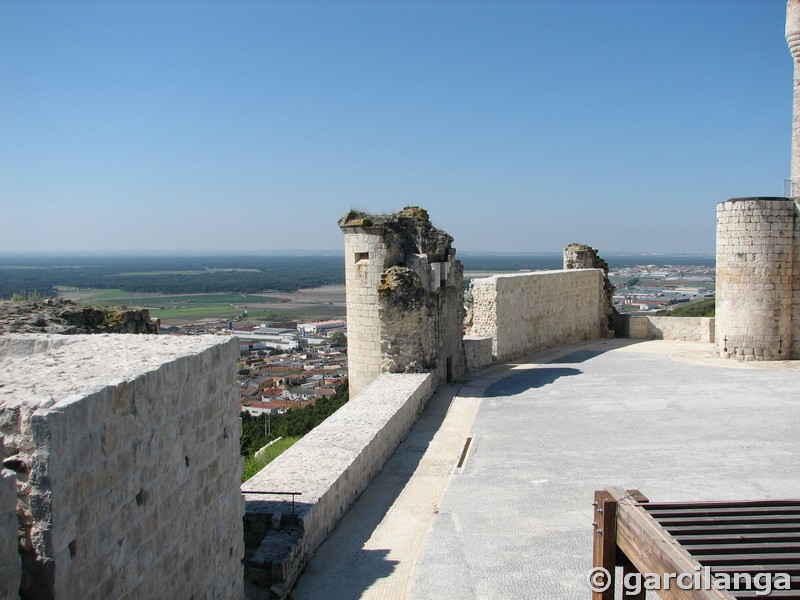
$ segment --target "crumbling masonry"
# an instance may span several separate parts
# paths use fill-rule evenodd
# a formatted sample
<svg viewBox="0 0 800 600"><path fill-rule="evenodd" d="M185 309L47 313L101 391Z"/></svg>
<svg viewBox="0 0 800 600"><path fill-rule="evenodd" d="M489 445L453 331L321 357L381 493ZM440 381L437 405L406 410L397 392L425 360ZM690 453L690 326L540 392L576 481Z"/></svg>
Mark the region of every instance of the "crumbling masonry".
<svg viewBox="0 0 800 600"><path fill-rule="evenodd" d="M346 292L347 301L349 382L351 396L356 396L381 373L404 373L433 371L437 382L450 381L463 371L462 326L464 317L463 298L463 267L456 258L451 236L431 225L427 211L417 207L408 207L392 215L371 215L355 211L348 212L338 223L345 235Z"/></svg>

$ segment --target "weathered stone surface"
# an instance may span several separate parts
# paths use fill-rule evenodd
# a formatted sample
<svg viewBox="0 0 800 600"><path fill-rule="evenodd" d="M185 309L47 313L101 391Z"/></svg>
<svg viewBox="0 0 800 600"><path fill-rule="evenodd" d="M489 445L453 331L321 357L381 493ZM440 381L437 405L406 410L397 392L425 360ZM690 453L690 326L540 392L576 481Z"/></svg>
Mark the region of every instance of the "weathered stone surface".
<svg viewBox="0 0 800 600"><path fill-rule="evenodd" d="M242 463L238 442L240 427L235 371L239 348L235 340L216 336L174 337L99 334L88 336L10 335L0 337L0 434L4 439L6 465L15 469L18 486L16 503L22 535L19 546L23 558L23 596L33 598L154 598L159 597L242 598L243 504L239 489Z"/></svg>
<svg viewBox="0 0 800 600"><path fill-rule="evenodd" d="M466 368L467 372L473 372L484 368L492 364L493 360L493 355L492 351L493 345L493 341L491 336L475 336L465 335L463 341L465 354Z"/></svg>
<svg viewBox="0 0 800 600"><path fill-rule="evenodd" d="M363 391L241 486L246 498L245 535L259 546L249 558L247 573L250 583L271 588L276 597L285 598L310 557L372 480L406 435L435 389L433 373L420 374L382 374ZM289 498L249 492L298 491L293 514ZM280 530L272 527L273 515L281 513ZM295 539L295 523L301 527L302 534Z"/></svg>
<svg viewBox="0 0 800 600"><path fill-rule="evenodd" d="M11 470L0 467L0 598L9 599L18 597L22 573L20 557L18 550L18 522L16 508L17 486L15 473ZM4 454L2 437L0 437L0 457Z"/></svg>
<svg viewBox="0 0 800 600"><path fill-rule="evenodd" d="M620 320L625 330L623 337L635 339L657 339L706 343L715 343L715 319L711 317L678 317L664 316L660 317L647 315L641 316L621 315Z"/></svg>
<svg viewBox="0 0 800 600"><path fill-rule="evenodd" d="M158 333L158 322L151 319L147 309L130 309L126 307L82 307L69 299L49 298L36 301L0 301L0 333L42 333L65 334L98 333Z"/></svg>
<svg viewBox="0 0 800 600"><path fill-rule="evenodd" d="M793 59L794 67L792 139L791 168L791 175L792 189L790 193L794 198L800 196L800 0L787 0L787 6L785 32L786 39Z"/></svg>
<svg viewBox="0 0 800 600"><path fill-rule="evenodd" d="M717 204L716 307L716 343L719 356L741 360L780 360L800 357L800 301L800 243L800 220L796 203L789 198L738 198Z"/></svg>
<svg viewBox="0 0 800 600"><path fill-rule="evenodd" d="M604 279L602 297L602 310L607 316L609 338L614 336L614 321L620 316L613 305L613 298L614 288L608 276L609 268L607 262L600 257L597 249L585 244L571 243L563 250L563 266L565 270L578 269L603 269Z"/></svg>
<svg viewBox="0 0 800 600"><path fill-rule="evenodd" d="M467 305L466 334L470 336L490 336L493 341L493 353L495 360L506 361L541 350L580 341L608 336L607 317L603 300L603 272L599 269L577 269L494 276L472 280L468 293Z"/></svg>
<svg viewBox="0 0 800 600"><path fill-rule="evenodd" d="M348 354L350 393L353 398L381 373L402 373L434 371L438 383L464 372L464 356L462 343L463 303L463 267L456 258L451 236L432 226L427 211L418 207L407 207L392 215L373 215L355 211L348 212L338 223L345 235L345 251L348 333Z"/></svg>

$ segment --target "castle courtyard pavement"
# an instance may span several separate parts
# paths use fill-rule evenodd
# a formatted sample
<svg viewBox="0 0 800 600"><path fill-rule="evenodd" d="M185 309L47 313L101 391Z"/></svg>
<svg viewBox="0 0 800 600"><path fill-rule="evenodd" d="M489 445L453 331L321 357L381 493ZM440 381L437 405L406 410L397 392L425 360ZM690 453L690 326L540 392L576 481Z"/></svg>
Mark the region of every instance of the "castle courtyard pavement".
<svg viewBox="0 0 800 600"><path fill-rule="evenodd" d="M441 386L402 445L312 559L292 594L293 600L342 599L577 599L591 596L586 581L592 562L592 499L594 490L612 485L639 489L653 501L800 498L797 458L800 454L800 366L798 362L745 364L711 358L712 345L656 341L602 340L549 351L472 374L460 384ZM466 438L472 438L467 452L463 451Z"/></svg>

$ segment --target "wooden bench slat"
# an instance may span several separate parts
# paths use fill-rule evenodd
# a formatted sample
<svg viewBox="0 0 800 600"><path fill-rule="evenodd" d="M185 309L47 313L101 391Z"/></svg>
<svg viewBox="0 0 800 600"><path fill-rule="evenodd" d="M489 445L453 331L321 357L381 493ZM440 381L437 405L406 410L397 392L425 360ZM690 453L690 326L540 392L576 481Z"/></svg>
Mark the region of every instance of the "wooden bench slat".
<svg viewBox="0 0 800 600"><path fill-rule="evenodd" d="M683 508L677 509L663 508L655 510L646 510L647 513L657 520L667 517L698 517L733 516L768 515L800 515L800 506L794 506L790 507L744 507L736 508L732 507L720 508Z"/></svg>
<svg viewBox="0 0 800 600"><path fill-rule="evenodd" d="M793 542L800 542L800 532L780 533L744 533L729 533L731 534L718 533L706 535L688 534L683 534L673 535L674 538L683 545L688 547L699 544L712 543L723 545L727 544L748 543L756 543L760 541Z"/></svg>
<svg viewBox="0 0 800 600"><path fill-rule="evenodd" d="M757 500L735 501L709 501L687 502L650 502L643 506L644 510L648 511L657 510L663 508L672 508L676 509L685 508L730 508L753 507L795 507L800 506L800 499L787 499L785 500Z"/></svg>
<svg viewBox="0 0 800 600"><path fill-rule="evenodd" d="M707 535L728 534L775 533L796 533L800 532L800 524L785 524L736 524L732 525L728 524L722 525L718 524L713 526L695 525L670 527L669 531L671 535L694 534L703 534Z"/></svg>

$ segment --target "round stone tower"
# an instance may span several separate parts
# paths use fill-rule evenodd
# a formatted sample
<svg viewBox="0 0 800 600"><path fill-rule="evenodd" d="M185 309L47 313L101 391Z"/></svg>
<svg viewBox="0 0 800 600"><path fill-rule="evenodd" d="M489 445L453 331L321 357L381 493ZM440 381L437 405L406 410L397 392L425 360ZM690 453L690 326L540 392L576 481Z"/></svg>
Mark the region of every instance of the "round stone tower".
<svg viewBox="0 0 800 600"><path fill-rule="evenodd" d="M795 202L788 198L736 198L717 204L716 300L716 346L720 356L736 358L740 360L780 360L792 358L794 264Z"/></svg>
<svg viewBox="0 0 800 600"><path fill-rule="evenodd" d="M800 196L800 0L788 0L787 4L786 23L785 35L794 63L794 80L792 142L791 177L791 188L790 195L794 198Z"/></svg>
<svg viewBox="0 0 800 600"><path fill-rule="evenodd" d="M349 212L342 220L344 226L346 302L348 341L347 345L349 390L350 397L354 398L382 372L381 338L378 295L374 292L381 283L383 271L387 268L388 248L383 227L366 218L352 217Z"/></svg>

